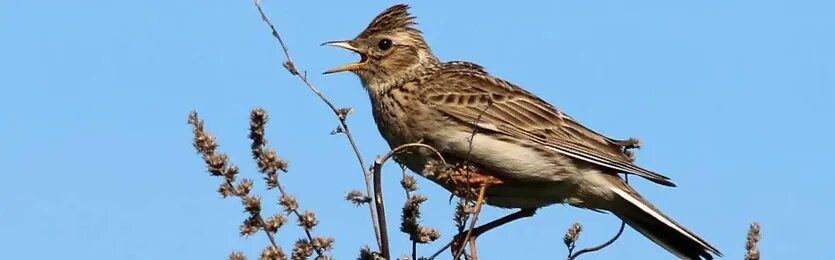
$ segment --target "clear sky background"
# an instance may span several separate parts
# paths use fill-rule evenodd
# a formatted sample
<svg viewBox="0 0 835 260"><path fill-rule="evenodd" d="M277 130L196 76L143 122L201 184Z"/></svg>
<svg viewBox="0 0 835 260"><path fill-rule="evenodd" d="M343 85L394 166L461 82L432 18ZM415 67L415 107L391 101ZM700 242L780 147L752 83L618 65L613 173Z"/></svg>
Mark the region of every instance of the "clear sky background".
<svg viewBox="0 0 835 260"><path fill-rule="evenodd" d="M305 209L315 209L322 223L315 233L337 237L334 253L339 259L354 259L361 245L375 245L366 208L356 208L343 200L344 193L364 187L355 159L344 137L328 135L338 123L327 108L281 67L282 55L251 1L210 0L206 1L92 1L1 0L0 11L0 161L4 186L0 191L0 249L5 259L223 259L231 250L243 250L253 258L268 241L261 235L239 239L236 228L245 216L237 200L220 200L215 192L218 180L209 176L192 147L187 112L197 110L246 177L257 178L248 150L248 113L253 107L262 106L273 116L267 130L271 143L292 166L281 179ZM645 146L637 154L639 164L672 177L679 188L665 188L633 177L633 185L660 208L719 248L730 259L742 258L746 231L751 220L762 223L762 253L766 259L831 259L835 223L833 160L835 153L835 2L750 0L638 1L516 1L507 5L462 2L414 3L412 10L435 53L443 60L466 60L482 64L492 73L536 93L592 128L615 138L639 137ZM323 41L351 38L361 31L375 15L395 2L345 1L265 1L265 8L287 41L298 63L336 104L355 108L349 121L367 161L388 150L371 119L368 99L355 76L348 74L321 76L320 71L358 59L346 51L318 46ZM479 239L481 259L537 258L562 259L566 253L561 239L568 225L578 221L585 225L579 247L600 243L613 234L620 222L613 216L557 205L540 210L536 217L514 223ZM630 229L612 247L581 259L671 259L671 255ZM431 198L424 206L424 224L441 229L444 241L453 235L452 209L447 192L420 178L421 192ZM391 164L385 172L389 221L396 224L403 197L398 185L399 168ZM392 226L393 252L398 255L409 253L407 239ZM277 234L286 252L301 232L289 225ZM481 219L489 220L512 211L487 207ZM276 193L263 193L267 209L275 209ZM428 255L443 243L420 247L421 255Z"/></svg>

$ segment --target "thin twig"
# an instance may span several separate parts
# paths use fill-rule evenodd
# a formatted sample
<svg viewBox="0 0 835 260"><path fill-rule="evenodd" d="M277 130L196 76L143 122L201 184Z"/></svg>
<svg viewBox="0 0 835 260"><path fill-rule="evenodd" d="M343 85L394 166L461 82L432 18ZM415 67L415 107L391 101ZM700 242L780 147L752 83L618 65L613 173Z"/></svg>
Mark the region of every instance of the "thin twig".
<svg viewBox="0 0 835 260"><path fill-rule="evenodd" d="M290 196L290 194L286 193L283 186L279 183L278 182L277 187L280 193L281 193L281 197ZM302 220L302 214L298 211L298 207L292 209L292 213L296 216L298 220ZM308 241L313 242L313 237L308 228L302 228L305 232L306 235L308 239ZM321 257L323 254L322 250L319 248L315 248L317 255Z"/></svg>
<svg viewBox="0 0 835 260"><path fill-rule="evenodd" d="M474 208L471 221L468 229L466 234L464 238L461 242L462 244L460 249L456 253L453 257L453 259L457 259L463 254L465 247L462 243L468 243L471 238L474 229L477 221L480 214L481 208L483 204L487 185L483 184L480 188L476 202ZM473 240L471 247L471 253L472 258L477 259L477 256L474 251L475 248Z"/></svg>
<svg viewBox="0 0 835 260"><path fill-rule="evenodd" d="M348 110L337 108L327 97L323 95L319 89L308 80L307 73L299 73L294 62L290 55L289 50L275 27L265 14L261 6L260 0L255 0L255 4L262 19L270 28L273 36L277 39L284 53L286 60L284 67L292 74L296 76L315 94L334 112L340 123L342 130L349 142L352 148L364 177L366 188L366 194L371 194L372 190L371 181L371 174L365 168L365 162L351 133L346 120ZM378 244L378 248L382 247L380 227L376 226L378 222L377 215L373 206L369 204L369 210L374 231Z"/></svg>
<svg viewBox="0 0 835 260"><path fill-rule="evenodd" d="M405 181L407 180L407 176L406 169L405 165L400 164L401 169L402 179L404 183L403 187L405 192L406 202L410 201L412 198L409 188L405 185ZM413 260L417 260L417 242L416 240L412 240L412 248L411 252L412 258Z"/></svg>
<svg viewBox="0 0 835 260"><path fill-rule="evenodd" d="M261 227L261 228L267 236L271 244L276 248L280 248L277 243L275 239L274 234L268 230L267 225L260 213L251 215L258 221L258 223ZM226 184L230 187L234 187L230 190L232 190L236 197L240 198L242 202L247 194L242 194L237 191L238 190L233 188L235 187L234 183L229 180L226 180Z"/></svg>
<svg viewBox="0 0 835 260"><path fill-rule="evenodd" d="M597 246L585 248L578 251L572 255L571 255L566 259L570 260L574 260L579 256L583 254L600 250L610 245L616 241L620 236L624 230L626 222L622 222L618 231L615 235L614 237L604 243Z"/></svg>
<svg viewBox="0 0 835 260"><path fill-rule="evenodd" d="M381 180L382 168L386 161L395 155L409 148L426 148L434 152L445 165L446 161L437 149L428 145L420 143L410 143L396 147L374 161L372 168L374 199L377 215L378 213L377 224L380 228L381 253L383 258L388 259L390 258L386 220Z"/></svg>
<svg viewBox="0 0 835 260"><path fill-rule="evenodd" d="M612 238L602 244L592 247L588 247L580 250L573 254L569 254L567 260L574 260L579 256L586 253L602 250L604 248L610 245L616 241L624 231L626 223L622 221L618 231ZM628 184L628 174L624 174L624 182Z"/></svg>

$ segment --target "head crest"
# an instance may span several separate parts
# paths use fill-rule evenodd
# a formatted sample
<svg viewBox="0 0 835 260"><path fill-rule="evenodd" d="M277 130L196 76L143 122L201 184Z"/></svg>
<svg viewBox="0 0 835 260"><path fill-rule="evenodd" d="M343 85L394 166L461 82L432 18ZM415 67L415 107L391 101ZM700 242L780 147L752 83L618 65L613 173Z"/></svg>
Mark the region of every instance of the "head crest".
<svg viewBox="0 0 835 260"><path fill-rule="evenodd" d="M368 26L357 38L361 38L381 32L389 31L408 30L417 30L411 26L416 24L415 18L408 13L409 6L404 4L400 4L391 7L385 10L372 20L372 21Z"/></svg>

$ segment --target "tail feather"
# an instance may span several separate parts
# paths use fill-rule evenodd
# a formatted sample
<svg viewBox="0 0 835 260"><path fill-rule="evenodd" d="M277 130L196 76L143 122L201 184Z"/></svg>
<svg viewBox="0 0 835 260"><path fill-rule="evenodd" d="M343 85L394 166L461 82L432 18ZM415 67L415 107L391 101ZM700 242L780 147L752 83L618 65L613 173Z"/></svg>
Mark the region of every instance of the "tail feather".
<svg viewBox="0 0 835 260"><path fill-rule="evenodd" d="M619 197L613 212L616 215L636 230L648 238L680 258L685 259L713 259L712 253L718 256L723 256L718 250L696 235L662 213L639 195L631 190L625 190L613 187L612 189Z"/></svg>

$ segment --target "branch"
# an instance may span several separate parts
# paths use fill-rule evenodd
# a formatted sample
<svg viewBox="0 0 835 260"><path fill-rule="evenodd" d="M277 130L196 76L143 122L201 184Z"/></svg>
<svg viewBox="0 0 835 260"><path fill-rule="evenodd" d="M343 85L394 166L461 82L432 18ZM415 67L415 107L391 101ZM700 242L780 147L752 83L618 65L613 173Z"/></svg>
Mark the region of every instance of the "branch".
<svg viewBox="0 0 835 260"><path fill-rule="evenodd" d="M572 254L573 250L574 250L576 241L579 239L579 235L581 228L579 223L575 223L568 231L566 234L564 241L568 249L568 255L567 260L573 260L583 254L597 251L601 250L615 242L620 236L624 230L626 224L623 220L618 231L612 238L600 245L592 247L588 247L580 250ZM624 173L624 182L628 184L628 175Z"/></svg>
<svg viewBox="0 0 835 260"><path fill-rule="evenodd" d="M573 260L577 258L579 256L586 253L602 250L604 248L610 245L616 241L620 236L624 230L626 222L622 222L618 231L611 239L597 246L585 248L580 250L573 254L569 254L568 260Z"/></svg>
<svg viewBox="0 0 835 260"><path fill-rule="evenodd" d="M396 147L374 161L372 168L374 197L375 206L378 213L377 224L380 228L381 253L383 258L388 259L390 258L388 239L387 227L385 213L381 180L382 168L386 161L395 155L409 148L427 148L436 154L445 165L447 163L441 154L435 148L425 144L419 143L409 143Z"/></svg>
<svg viewBox="0 0 835 260"><path fill-rule="evenodd" d="M372 190L370 173L365 170L365 163L357 145L351 133L346 120L347 116L351 108L338 108L325 96L321 92L318 88L309 81L306 72L300 74L290 55L289 50L275 27L268 18L263 11L260 0L255 0L255 4L260 15L263 21L268 25L272 32L273 37L277 39L284 53L286 60L283 65L291 74L297 77L315 94L329 107L338 119L340 123L340 127L347 138L352 148L364 177L366 188L366 194L371 194ZM377 226L377 215L373 206L369 204L369 210L374 231L378 244L378 248L382 248L381 233L380 234L381 227Z"/></svg>

